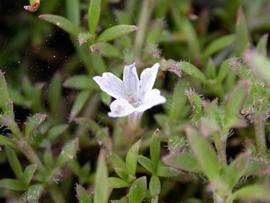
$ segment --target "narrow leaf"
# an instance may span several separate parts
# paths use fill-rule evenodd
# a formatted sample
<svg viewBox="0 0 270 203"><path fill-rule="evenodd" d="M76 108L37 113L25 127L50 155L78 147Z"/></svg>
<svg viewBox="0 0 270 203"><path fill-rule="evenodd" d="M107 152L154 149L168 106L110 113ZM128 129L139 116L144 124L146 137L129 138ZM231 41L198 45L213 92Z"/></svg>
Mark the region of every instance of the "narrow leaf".
<svg viewBox="0 0 270 203"><path fill-rule="evenodd" d="M244 187L243 187L234 192L233 194L229 196L226 202L227 203L232 203L233 201L234 200L240 198L240 199L253 200L270 201L270 193L269 188L268 190L265 186L259 185L249 185Z"/></svg>
<svg viewBox="0 0 270 203"><path fill-rule="evenodd" d="M79 140L80 139L76 138L75 139L67 143L62 150L58 158L57 159L57 165L58 167L62 167L65 164L70 160L74 158L79 148Z"/></svg>
<svg viewBox="0 0 270 203"><path fill-rule="evenodd" d="M159 195L159 194L161 190L161 184L159 179L158 176L153 175L153 177L152 175L150 180L149 187L149 188L151 196L154 197L158 195Z"/></svg>
<svg viewBox="0 0 270 203"><path fill-rule="evenodd" d="M268 38L268 34L264 34L260 39L256 47L256 51L260 54L264 56L268 55L267 54L267 46Z"/></svg>
<svg viewBox="0 0 270 203"><path fill-rule="evenodd" d="M126 165L127 171L128 171L130 175L135 176L136 172L137 164L138 155L141 142L141 140L140 140L136 142L131 148L128 152L126 158Z"/></svg>
<svg viewBox="0 0 270 203"><path fill-rule="evenodd" d="M76 37L80 32L80 28L73 24L72 22L65 18L61 16L48 14L43 14L38 17L57 26L65 31L70 34Z"/></svg>
<svg viewBox="0 0 270 203"><path fill-rule="evenodd" d="M78 75L71 77L66 80L65 81L63 85L65 85L63 86L67 88L82 89L90 89L95 86L94 85L94 84L90 77L89 77L85 75Z"/></svg>
<svg viewBox="0 0 270 203"><path fill-rule="evenodd" d="M180 173L177 169L170 167L164 166L160 164L158 167L157 175L160 177L174 177L179 175Z"/></svg>
<svg viewBox="0 0 270 203"><path fill-rule="evenodd" d="M26 190L26 186L21 182L19 180L13 179L1 179L0 182L0 188L9 189L9 190L18 191L24 191Z"/></svg>
<svg viewBox="0 0 270 203"><path fill-rule="evenodd" d="M109 183L111 188L124 188L129 186L129 184L123 180L119 178L114 177L110 177L109 179Z"/></svg>
<svg viewBox="0 0 270 203"><path fill-rule="evenodd" d="M32 164L28 166L27 166L23 174L23 181L26 185L30 185L28 184L30 183L37 168L37 165L36 164Z"/></svg>
<svg viewBox="0 0 270 203"><path fill-rule="evenodd" d="M249 48L250 44L248 28L247 26L246 19L243 12L241 8L238 11L237 15L236 30L236 50L239 56L240 56Z"/></svg>
<svg viewBox="0 0 270 203"><path fill-rule="evenodd" d="M68 19L74 24L74 25L79 26L80 22L80 4L79 0L69 0L65 1L66 3L66 11Z"/></svg>
<svg viewBox="0 0 270 203"><path fill-rule="evenodd" d="M117 25L107 29L100 34L97 39L98 42L104 42L112 40L120 37L136 30L137 30L137 27L133 25Z"/></svg>
<svg viewBox="0 0 270 203"><path fill-rule="evenodd" d="M146 177L142 177L138 179L134 181L134 182L131 186L128 195L129 203L139 203L143 202L143 200L146 194L147 188L146 181Z"/></svg>
<svg viewBox="0 0 270 203"><path fill-rule="evenodd" d="M7 159L8 157L8 161L14 173L18 179L22 178L23 174L23 172L21 164L17 156L16 152L12 149L8 147L5 148Z"/></svg>
<svg viewBox="0 0 270 203"><path fill-rule="evenodd" d="M190 63L186 62L182 61L184 62L180 62L179 64L182 71L191 76L191 77L200 81L203 83L207 83L207 80L204 74L205 73L203 73L196 67Z"/></svg>
<svg viewBox="0 0 270 203"><path fill-rule="evenodd" d="M190 127L189 126L186 130L187 135L189 143L200 165L202 170L207 177L211 180L212 180L218 177L219 173L219 164L217 156L215 151L208 141L201 135L198 134L195 130Z"/></svg>
<svg viewBox="0 0 270 203"><path fill-rule="evenodd" d="M46 114L42 113L38 113L33 116L28 118L27 122L26 123L25 130L25 134L26 138L30 138L35 132L35 130L37 130L40 125L46 118L47 117Z"/></svg>
<svg viewBox="0 0 270 203"><path fill-rule="evenodd" d="M72 121L80 112L86 103L90 96L90 92L91 93L89 90L83 90L85 91L81 91L79 95L77 96L75 101L72 107L69 120Z"/></svg>
<svg viewBox="0 0 270 203"><path fill-rule="evenodd" d="M91 33L95 33L96 31L97 26L98 24L101 12L101 2L103 1L99 0L90 0L90 2L88 10L88 27Z"/></svg>
<svg viewBox="0 0 270 203"><path fill-rule="evenodd" d="M189 152L182 152L184 153L176 154L172 154L167 156L163 158L164 163L170 166L184 170L191 172L200 172L200 166L193 154Z"/></svg>
<svg viewBox="0 0 270 203"><path fill-rule="evenodd" d="M205 59L210 58L208 57L223 49L227 47L232 44L235 40L235 35L231 34L233 35L226 35L219 38L210 43L204 52L204 57Z"/></svg>
<svg viewBox="0 0 270 203"><path fill-rule="evenodd" d="M79 203L91 203L92 201L92 199L89 193L89 192L86 191L81 185L77 184L76 187L76 194L78 195L76 195L79 201Z"/></svg>
<svg viewBox="0 0 270 203"><path fill-rule="evenodd" d="M99 155L97 167L97 170L95 180L95 184L94 199L94 203L108 203L109 193L109 185L107 168L105 160L104 151L101 151Z"/></svg>
<svg viewBox="0 0 270 203"><path fill-rule="evenodd" d="M159 133L161 132L157 129L152 136L150 144L150 155L153 167L153 171L151 172L155 173L157 172L158 164L159 166L160 154L160 149L161 147Z"/></svg>
<svg viewBox="0 0 270 203"><path fill-rule="evenodd" d="M104 42L100 42L100 43L93 44L90 48L92 52L100 54L103 56L110 58L114 58L121 57L121 54L119 50L114 46L108 43Z"/></svg>

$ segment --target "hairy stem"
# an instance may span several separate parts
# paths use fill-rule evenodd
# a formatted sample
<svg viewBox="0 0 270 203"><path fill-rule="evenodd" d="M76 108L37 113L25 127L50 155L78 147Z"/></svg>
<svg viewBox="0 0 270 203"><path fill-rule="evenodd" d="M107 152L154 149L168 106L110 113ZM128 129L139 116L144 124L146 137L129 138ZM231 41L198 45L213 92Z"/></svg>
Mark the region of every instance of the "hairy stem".
<svg viewBox="0 0 270 203"><path fill-rule="evenodd" d="M140 63L140 54L142 50L144 43L146 30L149 23L150 18L154 7L154 4L155 0L144 0L142 6L139 20L138 25L138 30L136 35L134 47L134 51L135 61L138 63Z"/></svg>
<svg viewBox="0 0 270 203"><path fill-rule="evenodd" d="M267 148L265 134L265 129L264 122L260 120L261 121L257 121L254 125L255 131L255 136L256 144L259 155L264 156L262 157L266 157L267 153Z"/></svg>
<svg viewBox="0 0 270 203"><path fill-rule="evenodd" d="M226 148L226 139L224 139L221 137L217 135L216 135L214 139L214 141L217 152L219 160L223 161L221 162L224 163L226 166L227 164Z"/></svg>

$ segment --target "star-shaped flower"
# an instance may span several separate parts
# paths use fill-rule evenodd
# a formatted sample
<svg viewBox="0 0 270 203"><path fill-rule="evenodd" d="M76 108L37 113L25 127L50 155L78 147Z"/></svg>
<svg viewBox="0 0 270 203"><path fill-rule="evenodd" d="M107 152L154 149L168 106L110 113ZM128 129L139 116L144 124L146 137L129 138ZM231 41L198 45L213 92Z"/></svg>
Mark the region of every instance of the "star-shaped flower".
<svg viewBox="0 0 270 203"><path fill-rule="evenodd" d="M161 96L159 89L153 89L154 84L156 79L159 67L159 63L154 64L151 68L147 68L143 70L139 79L136 69L135 63L124 66L123 81L110 72L106 72L101 75L103 76L98 76L92 77L102 90L111 96L116 99L110 104L110 112L107 114L111 117L122 117L130 115L133 119L140 118L143 112L155 106L166 102L165 97Z"/></svg>

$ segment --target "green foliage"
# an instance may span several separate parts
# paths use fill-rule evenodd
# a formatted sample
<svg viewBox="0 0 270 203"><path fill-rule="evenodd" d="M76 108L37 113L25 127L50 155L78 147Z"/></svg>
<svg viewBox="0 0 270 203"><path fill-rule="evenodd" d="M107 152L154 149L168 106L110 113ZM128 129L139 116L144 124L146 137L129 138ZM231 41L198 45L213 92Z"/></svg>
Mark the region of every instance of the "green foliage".
<svg viewBox="0 0 270 203"><path fill-rule="evenodd" d="M120 1L84 0L46 1L30 0L28 5L24 7L19 3L7 8L1 6L1 25L3 29L1 33L0 69L0 143L2 151L0 155L1 171L0 187L3 201L63 203L77 200L81 203L106 203L175 202L198 203L203 202L226 203L269 202L269 135L270 95L269 84L270 78L268 48L268 34L270 26L269 1L264 0L256 1L228 0L221 3L208 1L150 0L140 1L132 0ZM111 97L100 90L92 78L105 72L110 72L121 78L124 66L136 62L138 74L155 63L161 63L153 89L159 89L167 102L137 116L141 122L133 123L132 116L128 118L108 118L108 111L113 109ZM119 83L115 91L120 91L124 83ZM107 88L115 88L113 82L106 84Z"/></svg>

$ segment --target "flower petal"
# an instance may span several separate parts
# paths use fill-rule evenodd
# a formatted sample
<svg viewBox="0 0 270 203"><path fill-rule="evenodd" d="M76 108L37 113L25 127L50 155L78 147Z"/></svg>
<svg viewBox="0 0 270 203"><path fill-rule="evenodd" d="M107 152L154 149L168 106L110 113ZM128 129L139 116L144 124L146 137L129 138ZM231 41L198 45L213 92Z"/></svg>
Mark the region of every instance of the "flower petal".
<svg viewBox="0 0 270 203"><path fill-rule="evenodd" d="M143 95L148 91L150 91L153 87L157 76L158 70L160 66L160 64L159 63L155 63L151 68L147 68L143 70L140 76L141 93Z"/></svg>
<svg viewBox="0 0 270 203"><path fill-rule="evenodd" d="M153 89L147 92L146 93L143 100L143 104L137 108L136 107L136 111L142 112L153 107L154 106L161 104L166 102L166 98L160 95L160 91L157 89Z"/></svg>
<svg viewBox="0 0 270 203"><path fill-rule="evenodd" d="M129 103L127 100L123 99L117 99L115 100L111 103L110 108L111 112L108 113L108 116L113 117L123 117L133 113L135 110L135 108L130 104Z"/></svg>
<svg viewBox="0 0 270 203"><path fill-rule="evenodd" d="M101 89L102 90L111 96L117 99L120 98L125 98L124 92L123 89L123 82L117 77L111 73L107 72L106 72L101 75L103 76L97 76L93 77L93 80L98 84Z"/></svg>
<svg viewBox="0 0 270 203"><path fill-rule="evenodd" d="M130 102L135 101L138 99L139 84L139 80L136 69L135 63L129 65L127 65L124 67L123 80L123 85L125 94L127 98Z"/></svg>

